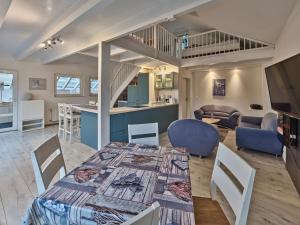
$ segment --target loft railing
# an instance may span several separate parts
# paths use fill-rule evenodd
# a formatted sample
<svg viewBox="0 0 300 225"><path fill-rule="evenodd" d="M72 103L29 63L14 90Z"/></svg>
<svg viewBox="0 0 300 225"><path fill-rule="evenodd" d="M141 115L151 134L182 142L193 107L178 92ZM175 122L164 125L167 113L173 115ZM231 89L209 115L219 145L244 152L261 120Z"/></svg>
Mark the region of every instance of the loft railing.
<svg viewBox="0 0 300 225"><path fill-rule="evenodd" d="M268 43L252 39L230 34L222 31L215 30L190 36L187 38L181 38L179 42L183 43L184 47L181 51L181 58L184 59L193 58L211 55L221 54L238 51L244 51L254 49L258 49L274 47L273 45Z"/></svg>
<svg viewBox="0 0 300 225"><path fill-rule="evenodd" d="M241 51L245 51L254 49L273 48L274 45L264 42L224 32L217 30L207 32L179 38L167 30L163 27L159 25L155 25L135 32L130 34L129 36L141 43L147 46L156 49L157 53L162 53L172 57L184 59L201 57L205 56L228 53L232 52Z"/></svg>
<svg viewBox="0 0 300 225"><path fill-rule="evenodd" d="M160 53L162 53L172 57L176 57L176 47L178 42L178 38L173 34L160 25L156 25L137 31L133 33L129 34L130 37L145 45L146 45L155 49Z"/></svg>

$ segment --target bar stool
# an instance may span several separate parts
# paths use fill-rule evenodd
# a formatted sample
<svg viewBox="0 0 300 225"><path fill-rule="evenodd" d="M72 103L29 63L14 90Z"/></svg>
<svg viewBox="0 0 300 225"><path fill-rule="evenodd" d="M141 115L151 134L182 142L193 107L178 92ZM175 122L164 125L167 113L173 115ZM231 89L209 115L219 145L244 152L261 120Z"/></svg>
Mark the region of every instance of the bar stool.
<svg viewBox="0 0 300 225"><path fill-rule="evenodd" d="M59 123L58 134L59 136L62 131L62 135L64 141L65 139L65 104L63 103L58 103L58 117Z"/></svg>
<svg viewBox="0 0 300 225"><path fill-rule="evenodd" d="M80 113L75 111L74 110L70 104L65 104L65 137L67 140L67 136L69 133L69 142L71 143L72 138L74 131L76 131L78 138L80 135Z"/></svg>

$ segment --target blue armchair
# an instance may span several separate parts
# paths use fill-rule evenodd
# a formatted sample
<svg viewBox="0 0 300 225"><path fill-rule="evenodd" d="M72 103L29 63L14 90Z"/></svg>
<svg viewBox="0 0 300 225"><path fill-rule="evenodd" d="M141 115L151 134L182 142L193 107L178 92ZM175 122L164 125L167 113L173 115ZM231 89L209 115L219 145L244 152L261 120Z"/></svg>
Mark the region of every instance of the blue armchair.
<svg viewBox="0 0 300 225"><path fill-rule="evenodd" d="M187 148L188 152L193 155L196 155L205 157L209 155L214 149L217 145L219 141L219 134L217 130L214 126L195 119L186 119L182 120L178 120L169 125L168 132L169 139L173 147L183 147Z"/></svg>
<svg viewBox="0 0 300 225"><path fill-rule="evenodd" d="M243 116L240 121L239 126L236 130L236 143L239 149L241 148L245 148L263 152L270 153L276 155L281 155L283 146L282 141L282 136L277 131L277 115L273 113L268 113L263 117L255 117Z"/></svg>

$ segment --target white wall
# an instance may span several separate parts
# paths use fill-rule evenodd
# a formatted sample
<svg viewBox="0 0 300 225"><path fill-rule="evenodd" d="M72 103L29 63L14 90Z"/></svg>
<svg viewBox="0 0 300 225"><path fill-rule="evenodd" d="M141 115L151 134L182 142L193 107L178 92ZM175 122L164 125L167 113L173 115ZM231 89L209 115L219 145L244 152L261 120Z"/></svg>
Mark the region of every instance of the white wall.
<svg viewBox="0 0 300 225"><path fill-rule="evenodd" d="M17 71L18 77L18 103L23 99L24 94L29 92L33 94L33 99L44 99L46 104L45 109L45 114L46 124L51 123L51 109L57 109L57 102L74 103L81 104L86 103L90 100L88 87L89 87L88 81L90 76L96 77L98 73L97 70L97 65L93 66L94 65L71 64L43 65L37 62L19 62L12 59L6 58L0 58L0 69ZM54 73L62 73L78 75L82 76L84 81L84 97L54 97ZM29 91L29 77L36 78L47 78L47 89L44 91ZM91 98L95 100L97 98Z"/></svg>
<svg viewBox="0 0 300 225"><path fill-rule="evenodd" d="M261 116L266 112L270 110L268 96L266 92L268 92L266 85L266 81L262 66L262 64L251 64L247 65L237 65L225 68L220 68L203 71L194 71L192 81L193 86L192 103L192 111L198 109L202 106L207 104L226 105L231 106L239 110L242 114L247 115ZM213 96L213 79L226 79L226 96L222 97L218 96ZM264 111L252 110L249 109L249 105L254 103L264 105Z"/></svg>
<svg viewBox="0 0 300 225"><path fill-rule="evenodd" d="M300 35L300 1L297 1L297 2L286 24L281 33L275 46L276 47L274 57L271 63L275 63L283 60L299 53L300 53L300 43L299 39Z"/></svg>

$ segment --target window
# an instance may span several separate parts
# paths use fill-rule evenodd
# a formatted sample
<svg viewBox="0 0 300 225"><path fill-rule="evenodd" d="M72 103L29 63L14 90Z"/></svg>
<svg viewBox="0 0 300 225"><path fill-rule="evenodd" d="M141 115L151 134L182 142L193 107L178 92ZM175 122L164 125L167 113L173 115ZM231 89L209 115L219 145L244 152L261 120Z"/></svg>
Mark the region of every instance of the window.
<svg viewBox="0 0 300 225"><path fill-rule="evenodd" d="M55 96L83 96L82 80L80 76L67 75L63 74L56 74L55 77Z"/></svg>
<svg viewBox="0 0 300 225"><path fill-rule="evenodd" d="M5 102L12 102L13 88L12 90L13 82L13 74L4 73L0 73L0 102L4 101Z"/></svg>
<svg viewBox="0 0 300 225"><path fill-rule="evenodd" d="M98 85L99 87L98 82L98 78L92 77L89 79L89 88L90 86L89 90L90 96L94 96L98 95Z"/></svg>

